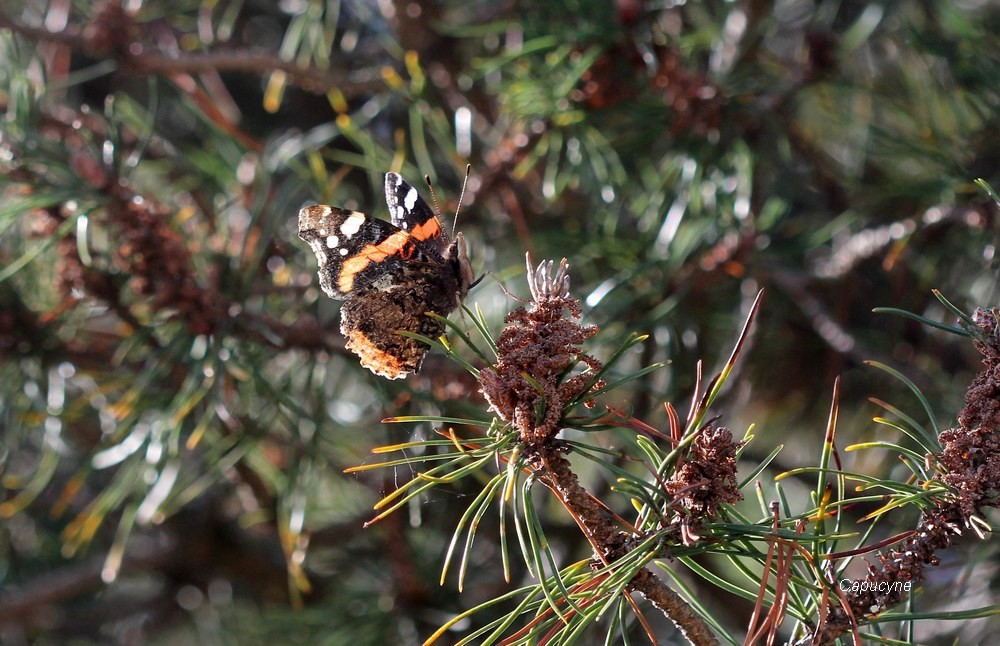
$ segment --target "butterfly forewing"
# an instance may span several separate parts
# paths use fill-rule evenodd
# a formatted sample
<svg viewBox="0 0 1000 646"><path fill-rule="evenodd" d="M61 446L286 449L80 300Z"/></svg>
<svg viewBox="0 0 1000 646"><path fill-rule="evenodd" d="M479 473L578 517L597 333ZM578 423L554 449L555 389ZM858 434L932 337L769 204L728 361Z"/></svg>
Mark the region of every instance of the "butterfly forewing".
<svg viewBox="0 0 1000 646"><path fill-rule="evenodd" d="M391 172L386 174L385 185L386 198L392 223L396 226L411 233L421 241L425 249L440 259L448 248L450 241L434 212L413 186L406 182L400 175Z"/></svg>

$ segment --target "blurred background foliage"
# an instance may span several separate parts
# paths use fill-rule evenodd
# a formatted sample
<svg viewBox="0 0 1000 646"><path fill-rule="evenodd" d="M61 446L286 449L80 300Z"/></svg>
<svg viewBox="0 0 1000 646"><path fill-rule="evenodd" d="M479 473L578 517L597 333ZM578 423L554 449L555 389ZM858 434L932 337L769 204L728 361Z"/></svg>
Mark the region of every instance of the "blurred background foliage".
<svg viewBox="0 0 1000 646"><path fill-rule="evenodd" d="M901 370L929 397L942 428L951 424L978 361L968 343L901 317L871 313L882 305L953 323L930 290L936 288L965 309L995 305L997 210L973 179L1000 184L1000 6L991 2L662 2L585 0L555 2L253 1L98 2L26 0L0 3L0 431L0 640L4 643L418 643L456 612L505 592L496 547L480 536L463 592L438 584L442 552L473 488L438 488L421 503L363 530L374 502L412 474L375 471L345 477L343 468L375 460L369 449L431 434L430 425L382 425L382 417L412 414L483 416L484 401L460 366L432 353L421 374L400 384L373 377L342 349L337 308L317 290L314 258L296 236L296 211L311 200L385 215L382 173L397 169L414 184L429 174L449 227L467 162L473 169L458 225L470 241L473 268L487 277L468 297L499 330L504 313L517 305L500 286L524 298L523 257L567 258L586 321L602 328L586 351L605 359L631 331L650 334L619 369L672 362L602 402L663 428L663 401L685 408L700 359L709 375L723 363L758 288L767 290L757 327L719 412L738 435L753 422L761 439L743 456L749 467L781 442L787 447L761 479L769 496L774 472L816 463L834 378L841 375L840 446L889 432L871 423L874 396L920 416L913 393L863 361L874 359ZM929 583L943 608L960 597L978 606L997 602L995 549L985 542L947 559ZM568 517L553 507L549 536L557 553L585 557L588 548ZM751 606L708 587L699 593L731 629L743 625ZM844 456L854 471L906 478L901 466L872 451ZM956 630L942 625L928 639Z"/></svg>

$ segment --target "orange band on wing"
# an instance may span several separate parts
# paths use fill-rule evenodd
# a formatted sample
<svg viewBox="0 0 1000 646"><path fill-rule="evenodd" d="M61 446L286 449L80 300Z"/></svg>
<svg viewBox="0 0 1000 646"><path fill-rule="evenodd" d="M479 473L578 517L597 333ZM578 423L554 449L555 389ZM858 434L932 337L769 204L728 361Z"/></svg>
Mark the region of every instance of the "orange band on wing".
<svg viewBox="0 0 1000 646"><path fill-rule="evenodd" d="M392 234L384 240L376 245L368 244L352 257L345 260L343 264L337 281L339 290L343 293L349 293L353 288L355 277L372 263L380 262L389 256L396 255L413 239L421 241L440 235L441 229L436 218L432 218L422 225L417 226L410 232L401 230Z"/></svg>
<svg viewBox="0 0 1000 646"><path fill-rule="evenodd" d="M341 292L347 293L353 289L355 276L366 268L369 264L381 261L390 256L398 253L410 240L410 234L404 231L394 233L377 245L367 245L352 257L344 261L338 280L338 286Z"/></svg>
<svg viewBox="0 0 1000 646"><path fill-rule="evenodd" d="M432 218L422 225L417 225L410 233L414 238L420 241L424 241L437 236L441 234L441 228L437 218Z"/></svg>
<svg viewBox="0 0 1000 646"><path fill-rule="evenodd" d="M347 332L348 341L345 346L359 357L361 365L378 375L391 379L401 378L414 371L417 366L405 363L398 357L391 353L381 349L360 330L354 329Z"/></svg>

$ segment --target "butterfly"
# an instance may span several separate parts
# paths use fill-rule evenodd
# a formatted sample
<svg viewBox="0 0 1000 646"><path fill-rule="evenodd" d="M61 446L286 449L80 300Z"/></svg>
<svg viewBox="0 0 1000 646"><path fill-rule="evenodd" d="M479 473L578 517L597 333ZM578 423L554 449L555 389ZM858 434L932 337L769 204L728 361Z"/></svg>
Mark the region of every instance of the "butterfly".
<svg viewBox="0 0 1000 646"><path fill-rule="evenodd" d="M306 206L300 210L298 222L299 237L310 245L318 261L320 286L331 299L343 300L340 329L347 340L346 347L359 357L361 364L377 375L395 379L417 372L429 348L425 342L397 333L403 331L437 339L444 331L445 323L426 314L433 313L445 317L459 307L474 281L464 236L459 232L452 240L445 232L434 212L414 188L397 173L390 172L385 175L385 191L391 222L372 218L360 212L324 205Z"/></svg>

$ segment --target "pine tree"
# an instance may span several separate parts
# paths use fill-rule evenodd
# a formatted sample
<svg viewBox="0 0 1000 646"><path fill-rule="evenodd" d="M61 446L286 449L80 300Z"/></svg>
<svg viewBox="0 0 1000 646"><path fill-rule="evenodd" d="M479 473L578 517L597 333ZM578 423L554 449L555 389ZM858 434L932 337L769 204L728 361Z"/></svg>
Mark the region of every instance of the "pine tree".
<svg viewBox="0 0 1000 646"><path fill-rule="evenodd" d="M994 420L998 356L995 262L1000 10L989 3L661 3L576 1L555 3L149 2L30 0L0 6L0 546L0 643L143 643L176 639L209 643L713 643L762 640L823 644L859 638L977 643L997 626L996 549L988 539L1000 495L1000 420ZM362 369L339 333L339 306L319 290L315 258L296 233L299 208L318 201L387 219L382 174L396 171L420 189L430 177L443 226L451 228L468 163L472 165L458 220L478 278L459 312L421 328L431 349L419 374L391 382Z"/></svg>

